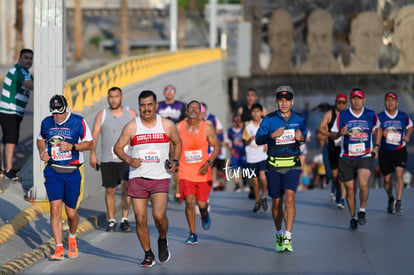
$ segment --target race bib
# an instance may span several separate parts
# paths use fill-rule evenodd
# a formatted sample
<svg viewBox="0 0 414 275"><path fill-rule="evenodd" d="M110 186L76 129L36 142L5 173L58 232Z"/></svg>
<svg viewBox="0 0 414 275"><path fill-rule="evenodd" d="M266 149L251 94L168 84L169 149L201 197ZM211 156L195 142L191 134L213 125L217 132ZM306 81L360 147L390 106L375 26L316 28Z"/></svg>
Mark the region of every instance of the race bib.
<svg viewBox="0 0 414 275"><path fill-rule="evenodd" d="M401 139L401 133L399 132L388 132L387 136L386 137L386 142L387 144L396 145L400 145Z"/></svg>
<svg viewBox="0 0 414 275"><path fill-rule="evenodd" d="M201 150L185 151L184 150L185 162L188 163L197 163L202 161L202 150L200 149Z"/></svg>
<svg viewBox="0 0 414 275"><path fill-rule="evenodd" d="M140 160L141 158L141 163L156 164L160 163L160 159L161 153L160 155L160 150L142 150L139 152Z"/></svg>
<svg viewBox="0 0 414 275"><path fill-rule="evenodd" d="M351 156L360 156L365 154L365 144L363 143L357 143L355 144L349 144L348 149L348 154Z"/></svg>
<svg viewBox="0 0 414 275"><path fill-rule="evenodd" d="M287 129L289 130L284 130L282 136L276 137L275 140L276 145L282 145L295 143L295 130L293 129Z"/></svg>
<svg viewBox="0 0 414 275"><path fill-rule="evenodd" d="M56 161L72 160L72 152L70 151L61 151L60 147L60 143L55 143L51 148L51 158Z"/></svg>

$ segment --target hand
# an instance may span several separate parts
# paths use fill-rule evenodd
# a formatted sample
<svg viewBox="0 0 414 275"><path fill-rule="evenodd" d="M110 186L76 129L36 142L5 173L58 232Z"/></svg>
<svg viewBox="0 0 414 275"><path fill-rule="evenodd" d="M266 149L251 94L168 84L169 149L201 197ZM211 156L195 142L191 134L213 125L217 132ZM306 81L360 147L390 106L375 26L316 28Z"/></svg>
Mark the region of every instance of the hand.
<svg viewBox="0 0 414 275"><path fill-rule="evenodd" d="M348 127L346 124L345 126L341 128L340 132L340 136L344 136L348 134Z"/></svg>
<svg viewBox="0 0 414 275"><path fill-rule="evenodd" d="M271 137L274 138L282 136L285 128L283 127L281 127L279 128L273 132L271 133Z"/></svg>
<svg viewBox="0 0 414 275"><path fill-rule="evenodd" d="M378 157L378 153L379 149L378 149L379 147L378 146L374 146L373 150L371 151L372 157L373 159L377 159Z"/></svg>
<svg viewBox="0 0 414 275"><path fill-rule="evenodd" d="M50 157L47 151L42 151L40 154L40 159L45 162L49 161Z"/></svg>
<svg viewBox="0 0 414 275"><path fill-rule="evenodd" d="M199 174L201 175L205 175L208 171L209 166L210 166L208 162L206 162L200 167Z"/></svg>
<svg viewBox="0 0 414 275"><path fill-rule="evenodd" d="M128 163L130 166L134 168L138 168L141 164L141 159L137 158L130 158L130 159Z"/></svg>
<svg viewBox="0 0 414 275"><path fill-rule="evenodd" d="M61 151L71 151L72 149L73 144L66 141L62 141L60 144L60 147Z"/></svg>
<svg viewBox="0 0 414 275"><path fill-rule="evenodd" d="M296 130L295 133L295 139L300 142L304 142L305 141L302 135L302 132L300 130Z"/></svg>

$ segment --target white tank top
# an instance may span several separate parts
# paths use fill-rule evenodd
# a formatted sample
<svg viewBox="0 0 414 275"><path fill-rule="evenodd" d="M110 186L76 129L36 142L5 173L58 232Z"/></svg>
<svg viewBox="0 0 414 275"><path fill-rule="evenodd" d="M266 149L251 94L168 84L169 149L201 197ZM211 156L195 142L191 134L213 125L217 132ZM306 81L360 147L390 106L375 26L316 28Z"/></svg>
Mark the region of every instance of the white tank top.
<svg viewBox="0 0 414 275"><path fill-rule="evenodd" d="M157 121L155 127L152 128L148 128L143 125L140 117L136 117L137 132L130 142L130 153L132 158L141 158L141 165L137 168L130 167L129 177L130 179L138 177L142 177L152 179L163 179L170 178L171 176L165 167L165 161L168 159L170 146L170 140L162 126L162 120L160 115L156 116Z"/></svg>

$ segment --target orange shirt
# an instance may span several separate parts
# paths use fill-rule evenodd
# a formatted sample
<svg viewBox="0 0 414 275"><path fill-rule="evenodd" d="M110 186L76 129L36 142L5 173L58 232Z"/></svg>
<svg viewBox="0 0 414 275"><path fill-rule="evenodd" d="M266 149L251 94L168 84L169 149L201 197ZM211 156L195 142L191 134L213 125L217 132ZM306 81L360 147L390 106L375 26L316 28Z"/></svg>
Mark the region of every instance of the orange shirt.
<svg viewBox="0 0 414 275"><path fill-rule="evenodd" d="M206 122L202 120L200 129L197 134L189 134L186 130L185 125L185 121L180 121L180 137L182 141L182 151L179 164L179 178L194 182L206 182L212 180L211 175L211 169L209 166L208 172L204 175L199 174L199 171L202 165L207 162L209 157L208 152L208 148L209 144L205 134L206 126Z"/></svg>

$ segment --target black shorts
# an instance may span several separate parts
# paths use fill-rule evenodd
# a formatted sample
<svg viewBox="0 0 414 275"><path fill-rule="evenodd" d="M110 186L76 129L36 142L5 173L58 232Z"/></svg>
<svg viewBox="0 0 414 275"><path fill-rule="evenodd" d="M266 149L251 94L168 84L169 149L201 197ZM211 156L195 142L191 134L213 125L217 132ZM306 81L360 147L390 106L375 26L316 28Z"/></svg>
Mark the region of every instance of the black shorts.
<svg viewBox="0 0 414 275"><path fill-rule="evenodd" d="M360 169L367 169L371 170L374 162L374 159L370 157L366 157L362 158L351 160L340 158L339 161L338 165L340 177L343 183L351 180L355 178L357 175L357 170Z"/></svg>
<svg viewBox="0 0 414 275"><path fill-rule="evenodd" d="M107 187L115 187L120 184L122 179L123 180L128 181L129 175L129 166L127 163L123 162L109 162L105 163L101 163L100 168L101 166L102 186Z"/></svg>
<svg viewBox="0 0 414 275"><path fill-rule="evenodd" d="M222 170L225 168L225 161L224 159L220 159L216 158L213 162L212 166L217 168L217 169L221 171Z"/></svg>
<svg viewBox="0 0 414 275"><path fill-rule="evenodd" d="M339 158L341 150L341 147L337 146L334 146L330 147L329 145L328 150L328 156L330 167L330 169L338 169Z"/></svg>
<svg viewBox="0 0 414 275"><path fill-rule="evenodd" d="M17 115L13 115L0 113L0 122L3 134L2 141L3 144L9 143L17 145L19 140L20 132L20 125L23 118L23 117Z"/></svg>
<svg viewBox="0 0 414 275"><path fill-rule="evenodd" d="M408 156L407 149L408 148L404 147L400 149L393 151L380 150L379 152L379 156L378 160L379 160L380 169L383 175L387 175L392 173L395 171L395 167L400 167L404 168L406 167L406 163Z"/></svg>

